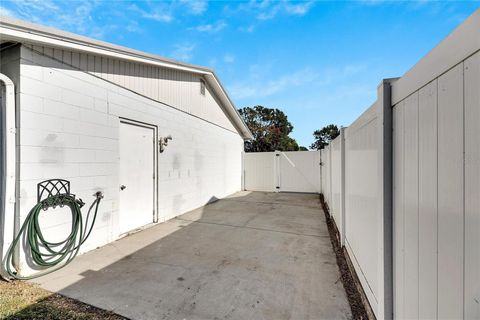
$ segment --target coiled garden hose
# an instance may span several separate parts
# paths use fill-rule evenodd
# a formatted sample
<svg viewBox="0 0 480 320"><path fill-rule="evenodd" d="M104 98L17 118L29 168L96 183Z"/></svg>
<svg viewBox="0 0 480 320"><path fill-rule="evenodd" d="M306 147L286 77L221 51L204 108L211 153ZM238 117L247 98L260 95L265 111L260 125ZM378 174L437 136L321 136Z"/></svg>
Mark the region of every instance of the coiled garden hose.
<svg viewBox="0 0 480 320"><path fill-rule="evenodd" d="M81 199L76 199L74 194L61 194L53 195L37 203L30 211L17 235L8 250L5 258L3 268L11 278L21 280L28 280L49 274L69 264L77 255L81 246L88 238L93 228L97 215L100 202L103 197L102 191L95 193L96 198L89 208L84 225L81 208L84 204ZM42 211L46 210L51 207L55 208L57 206L68 206L71 210L72 218L71 227L71 231L65 240L57 242L50 242L45 239L39 223L39 217ZM12 262L15 249L25 235L31 256L31 260L39 269L46 270L30 276L19 276L12 268ZM95 208L91 224L88 229L90 215L93 208Z"/></svg>

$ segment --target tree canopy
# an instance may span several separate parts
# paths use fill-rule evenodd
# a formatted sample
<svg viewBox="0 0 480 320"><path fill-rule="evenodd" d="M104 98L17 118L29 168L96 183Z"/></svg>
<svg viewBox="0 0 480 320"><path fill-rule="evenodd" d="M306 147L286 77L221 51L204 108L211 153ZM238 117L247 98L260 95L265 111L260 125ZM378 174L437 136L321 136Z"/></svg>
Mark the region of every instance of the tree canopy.
<svg viewBox="0 0 480 320"><path fill-rule="evenodd" d="M239 109L240 114L253 135L253 139L250 141L245 141L245 152L269 152L277 150L282 151L298 151L299 149L298 143L288 135L293 131L293 125L289 122L287 117L284 112L278 109L262 107L258 105L253 107L247 107Z"/></svg>
<svg viewBox="0 0 480 320"><path fill-rule="evenodd" d="M313 134L315 140L314 142L310 147L311 149L318 150L322 149L338 136L340 135L340 132L337 126L333 124L330 124L318 130L315 130Z"/></svg>

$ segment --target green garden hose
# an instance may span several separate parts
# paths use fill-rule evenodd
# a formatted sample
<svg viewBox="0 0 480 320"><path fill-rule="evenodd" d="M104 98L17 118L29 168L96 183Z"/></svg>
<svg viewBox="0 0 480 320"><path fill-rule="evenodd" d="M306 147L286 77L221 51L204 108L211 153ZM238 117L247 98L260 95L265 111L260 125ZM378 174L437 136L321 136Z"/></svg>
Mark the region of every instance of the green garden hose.
<svg viewBox="0 0 480 320"><path fill-rule="evenodd" d="M21 280L28 280L48 274L57 270L69 264L77 255L81 246L87 239L91 233L95 222L98 210L99 204L104 195L100 192L96 192L96 198L89 208L84 225L81 208L84 204L81 199L76 199L73 194L61 194L53 195L37 203L30 211L17 235L8 250L5 258L3 268L11 278ZM49 242L44 237L39 222L39 217L41 212L51 207L55 208L57 206L69 206L72 216L71 231L65 240L57 242ZM45 270L30 276L19 276L16 271L12 270L12 262L15 249L24 236L28 245L32 261L38 269ZM91 224L88 229L90 215L93 208L95 208Z"/></svg>

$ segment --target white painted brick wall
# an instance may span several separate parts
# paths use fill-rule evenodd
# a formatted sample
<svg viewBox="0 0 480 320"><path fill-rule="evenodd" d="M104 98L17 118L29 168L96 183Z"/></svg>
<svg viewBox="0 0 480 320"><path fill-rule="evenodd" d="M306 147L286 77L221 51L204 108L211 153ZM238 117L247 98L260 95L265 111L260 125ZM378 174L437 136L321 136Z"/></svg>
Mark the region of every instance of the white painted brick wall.
<svg viewBox="0 0 480 320"><path fill-rule="evenodd" d="M222 198L241 189L241 153L243 149L243 141L239 134L144 97L82 71L80 71L23 47L20 74L20 210L22 222L36 201L36 184L44 179L63 178L71 181L72 192L89 204L93 200L92 193L101 189L105 195L92 236L84 245L82 252L88 251L118 238L119 158L119 117L140 121L158 126L158 136L171 134L173 138L164 153L159 154L159 174L158 178L159 200L159 221L164 221L205 204L213 197ZM69 230L69 219L62 215L46 212L42 220L46 238ZM27 274L31 272L26 262L21 260L22 273ZM220 108L213 103L209 108Z"/></svg>

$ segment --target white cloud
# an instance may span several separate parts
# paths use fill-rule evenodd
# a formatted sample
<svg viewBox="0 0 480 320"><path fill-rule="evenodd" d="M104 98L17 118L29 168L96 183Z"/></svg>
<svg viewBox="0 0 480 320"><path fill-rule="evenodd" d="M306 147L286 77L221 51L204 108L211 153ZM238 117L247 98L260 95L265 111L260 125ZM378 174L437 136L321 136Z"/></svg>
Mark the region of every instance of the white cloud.
<svg viewBox="0 0 480 320"><path fill-rule="evenodd" d="M187 7L192 14L196 15L200 15L204 13L207 9L208 4L206 0L180 0L180 4L181 3Z"/></svg>
<svg viewBox="0 0 480 320"><path fill-rule="evenodd" d="M285 4L284 8L286 12L292 15L296 15L301 16L305 15L310 10L313 5L313 1L307 1L309 2L292 4L290 3L285 3Z"/></svg>
<svg viewBox="0 0 480 320"><path fill-rule="evenodd" d="M171 15L170 14L157 12L151 13L150 13L145 12L141 15L145 18L161 22L170 22L173 20L173 16Z"/></svg>
<svg viewBox="0 0 480 320"><path fill-rule="evenodd" d="M209 66L213 68L217 66L217 59L215 58L211 58L208 63L208 67Z"/></svg>
<svg viewBox="0 0 480 320"><path fill-rule="evenodd" d="M272 1L268 0L258 1L252 0L246 4L244 3L238 6L238 9L241 10L253 12L258 20L269 20L275 18L279 14L291 15L296 16L302 16L308 13L310 9L314 6L314 1L289 1L285 0L277 1Z"/></svg>
<svg viewBox="0 0 480 320"><path fill-rule="evenodd" d="M276 79L265 82L264 83L260 82L238 83L231 86L229 90L234 98L239 99L258 97L267 97L281 92L292 87L296 87L311 83L318 78L318 74L310 69L306 68L292 73L283 75Z"/></svg>
<svg viewBox="0 0 480 320"><path fill-rule="evenodd" d="M133 20L132 20L127 24L126 29L128 32L137 33L143 32L139 25L137 21Z"/></svg>
<svg viewBox="0 0 480 320"><path fill-rule="evenodd" d="M250 85L244 84L237 84L232 86L228 89L231 95L234 99L242 99L254 97L261 97L258 93L258 89L255 87Z"/></svg>
<svg viewBox="0 0 480 320"><path fill-rule="evenodd" d="M194 28L196 30L200 32L202 32L215 33L220 31L226 27L227 25L226 23L222 21L218 21L218 22L214 24L210 24L200 25Z"/></svg>
<svg viewBox="0 0 480 320"><path fill-rule="evenodd" d="M175 59L182 61L190 61L193 56L193 51L195 48L195 44L187 43L181 43L183 44L178 44L174 46L174 50L172 51L171 56Z"/></svg>
<svg viewBox="0 0 480 320"><path fill-rule="evenodd" d="M24 9L39 10L58 10L59 8L53 1L49 0L13 0L11 1L19 7L20 7Z"/></svg>
<svg viewBox="0 0 480 320"><path fill-rule="evenodd" d="M94 25L91 15L93 9L93 5L89 2L82 2L76 7L72 8L72 10L68 10L60 12L56 15L56 19L60 25L64 28L72 29L78 32L84 33L88 33L89 29L90 31Z"/></svg>
<svg viewBox="0 0 480 320"><path fill-rule="evenodd" d="M366 64L349 64L339 67L333 67L322 70L320 75L315 83L316 85L321 86L326 86L337 83L336 84L340 85L346 81L366 70L367 66Z"/></svg>
<svg viewBox="0 0 480 320"><path fill-rule="evenodd" d="M118 26L112 23L99 24L97 20L94 19L95 15L93 13L101 3L95 0L73 1L68 1L34 0L13 0L8 2L9 8L3 8L2 12L25 20L50 26L98 38L102 38L105 34L118 28Z"/></svg>
<svg viewBox="0 0 480 320"><path fill-rule="evenodd" d="M47 12L55 14L59 11L59 7L49 0L42 1L40 0L14 0L9 3L14 7L9 9L10 15L13 15L25 20L33 22L40 23L46 20L51 20L51 17L46 17L45 14Z"/></svg>
<svg viewBox="0 0 480 320"><path fill-rule="evenodd" d="M160 22L168 23L174 20L174 18L170 11L166 6L162 5L151 7L146 10L137 6L136 4L131 4L133 5L129 6L129 10L139 13L142 17L148 19Z"/></svg>
<svg viewBox="0 0 480 320"><path fill-rule="evenodd" d="M91 37L98 39L102 39L106 37L108 33L109 34L113 33L117 30L120 29L120 26L113 24L108 24L106 25L101 25L103 26L95 25L89 26L88 29L85 34L86 34ZM123 36L124 35L120 34L119 37Z"/></svg>
<svg viewBox="0 0 480 320"><path fill-rule="evenodd" d="M379 5L384 3L386 1L384 0L359 0L358 2L361 4L371 6Z"/></svg>
<svg viewBox="0 0 480 320"><path fill-rule="evenodd" d="M269 20L274 18L277 14L280 8L280 5L275 5L277 6L274 6L268 10L266 10L257 14L257 19L262 20Z"/></svg>
<svg viewBox="0 0 480 320"><path fill-rule="evenodd" d="M292 88L299 88L304 86L308 86L317 90L329 90L330 86L334 85L338 87L353 77L358 76L367 69L367 65L362 63L358 64L353 63L342 66L334 67L318 71L307 67L298 70L294 72L282 75L272 80L266 80L275 69L275 65L258 64L254 64L250 66L246 77L247 81L238 82L229 87L231 94L235 99L258 98L262 98L282 94Z"/></svg>
<svg viewBox="0 0 480 320"><path fill-rule="evenodd" d="M239 27L238 30L242 32L252 33L255 29L255 26L253 25L248 25L250 26L243 27Z"/></svg>
<svg viewBox="0 0 480 320"><path fill-rule="evenodd" d="M8 9L1 6L0 7L0 15L9 16L13 16L11 17L15 16L13 12Z"/></svg>
<svg viewBox="0 0 480 320"><path fill-rule="evenodd" d="M366 70L367 66L368 65L361 63L363 64L350 64L343 66L342 71L342 75L345 76L350 76Z"/></svg>
<svg viewBox="0 0 480 320"><path fill-rule="evenodd" d="M235 62L235 56L231 54L225 54L223 60L226 63L231 63Z"/></svg>

